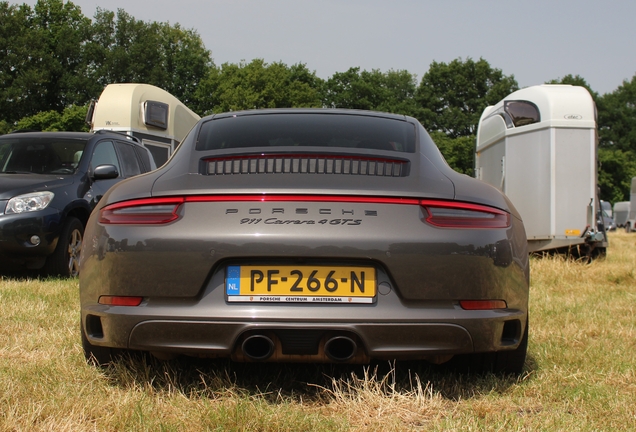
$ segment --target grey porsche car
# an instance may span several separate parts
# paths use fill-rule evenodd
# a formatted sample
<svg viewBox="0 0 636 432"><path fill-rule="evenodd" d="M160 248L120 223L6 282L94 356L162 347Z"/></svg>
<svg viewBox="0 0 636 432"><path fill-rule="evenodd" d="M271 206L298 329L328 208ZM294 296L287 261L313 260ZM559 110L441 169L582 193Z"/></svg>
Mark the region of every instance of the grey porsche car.
<svg viewBox="0 0 636 432"><path fill-rule="evenodd" d="M529 272L527 242L523 223L509 200L493 187L451 169L425 130L415 118L375 112L322 109L278 109L223 113L201 119L167 163L158 170L118 183L102 198L87 224L81 258L80 286L82 342L87 359L99 364L111 362L121 350L147 351L164 360L179 355L230 358L237 361L366 363L382 359L421 360L442 364L455 356L476 371L521 373L527 352Z"/></svg>

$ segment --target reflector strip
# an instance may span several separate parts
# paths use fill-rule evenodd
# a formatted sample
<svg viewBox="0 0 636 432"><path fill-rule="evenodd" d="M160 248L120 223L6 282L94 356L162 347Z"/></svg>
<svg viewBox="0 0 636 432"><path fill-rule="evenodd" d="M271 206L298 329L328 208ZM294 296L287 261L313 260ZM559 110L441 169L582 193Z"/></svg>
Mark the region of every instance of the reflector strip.
<svg viewBox="0 0 636 432"><path fill-rule="evenodd" d="M502 300L463 300L459 302L462 309L469 310L486 310L503 309L507 308L506 302Z"/></svg>
<svg viewBox="0 0 636 432"><path fill-rule="evenodd" d="M98 302L98 303L103 305L120 306L139 306L143 299L143 297L135 296L100 296Z"/></svg>

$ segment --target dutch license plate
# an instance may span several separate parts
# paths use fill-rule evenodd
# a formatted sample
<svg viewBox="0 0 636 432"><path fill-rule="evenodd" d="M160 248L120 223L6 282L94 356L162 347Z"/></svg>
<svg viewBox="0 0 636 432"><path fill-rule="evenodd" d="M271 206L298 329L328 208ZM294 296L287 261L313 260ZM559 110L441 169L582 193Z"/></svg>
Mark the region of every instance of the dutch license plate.
<svg viewBox="0 0 636 432"><path fill-rule="evenodd" d="M373 267L306 266L305 266L228 266L226 276L226 294L229 302L291 302L326 303L372 303L376 293L376 273Z"/></svg>

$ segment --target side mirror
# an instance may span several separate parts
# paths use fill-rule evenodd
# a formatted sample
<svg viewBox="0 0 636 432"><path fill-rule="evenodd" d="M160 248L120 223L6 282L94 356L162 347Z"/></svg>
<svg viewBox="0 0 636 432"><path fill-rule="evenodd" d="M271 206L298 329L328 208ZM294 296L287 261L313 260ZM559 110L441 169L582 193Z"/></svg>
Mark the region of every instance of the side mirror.
<svg viewBox="0 0 636 432"><path fill-rule="evenodd" d="M114 165L110 164L104 164L96 167L93 171L92 177L94 180L98 180L113 179L119 177L119 173L117 169Z"/></svg>

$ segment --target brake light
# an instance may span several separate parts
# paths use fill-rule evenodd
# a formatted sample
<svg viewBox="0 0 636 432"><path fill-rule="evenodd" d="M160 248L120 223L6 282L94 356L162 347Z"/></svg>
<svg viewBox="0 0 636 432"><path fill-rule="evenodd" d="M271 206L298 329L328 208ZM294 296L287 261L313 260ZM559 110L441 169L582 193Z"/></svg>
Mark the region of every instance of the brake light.
<svg viewBox="0 0 636 432"><path fill-rule="evenodd" d="M421 200L420 204L428 214L426 218L426 222L437 227L448 228L506 228L510 226L510 216L507 212L494 208L482 205L468 203L436 201L430 200Z"/></svg>
<svg viewBox="0 0 636 432"><path fill-rule="evenodd" d="M503 309L507 308L506 302L502 300L463 300L459 302L462 309L469 310L486 310Z"/></svg>
<svg viewBox="0 0 636 432"><path fill-rule="evenodd" d="M139 306L143 299L143 297L135 296L100 296L98 302L98 303L103 305L120 306Z"/></svg>
<svg viewBox="0 0 636 432"><path fill-rule="evenodd" d="M99 222L105 224L163 224L171 222L175 220L179 217L177 213L178 207L186 200L183 198L152 198L148 199L142 199L112 204L100 209Z"/></svg>

